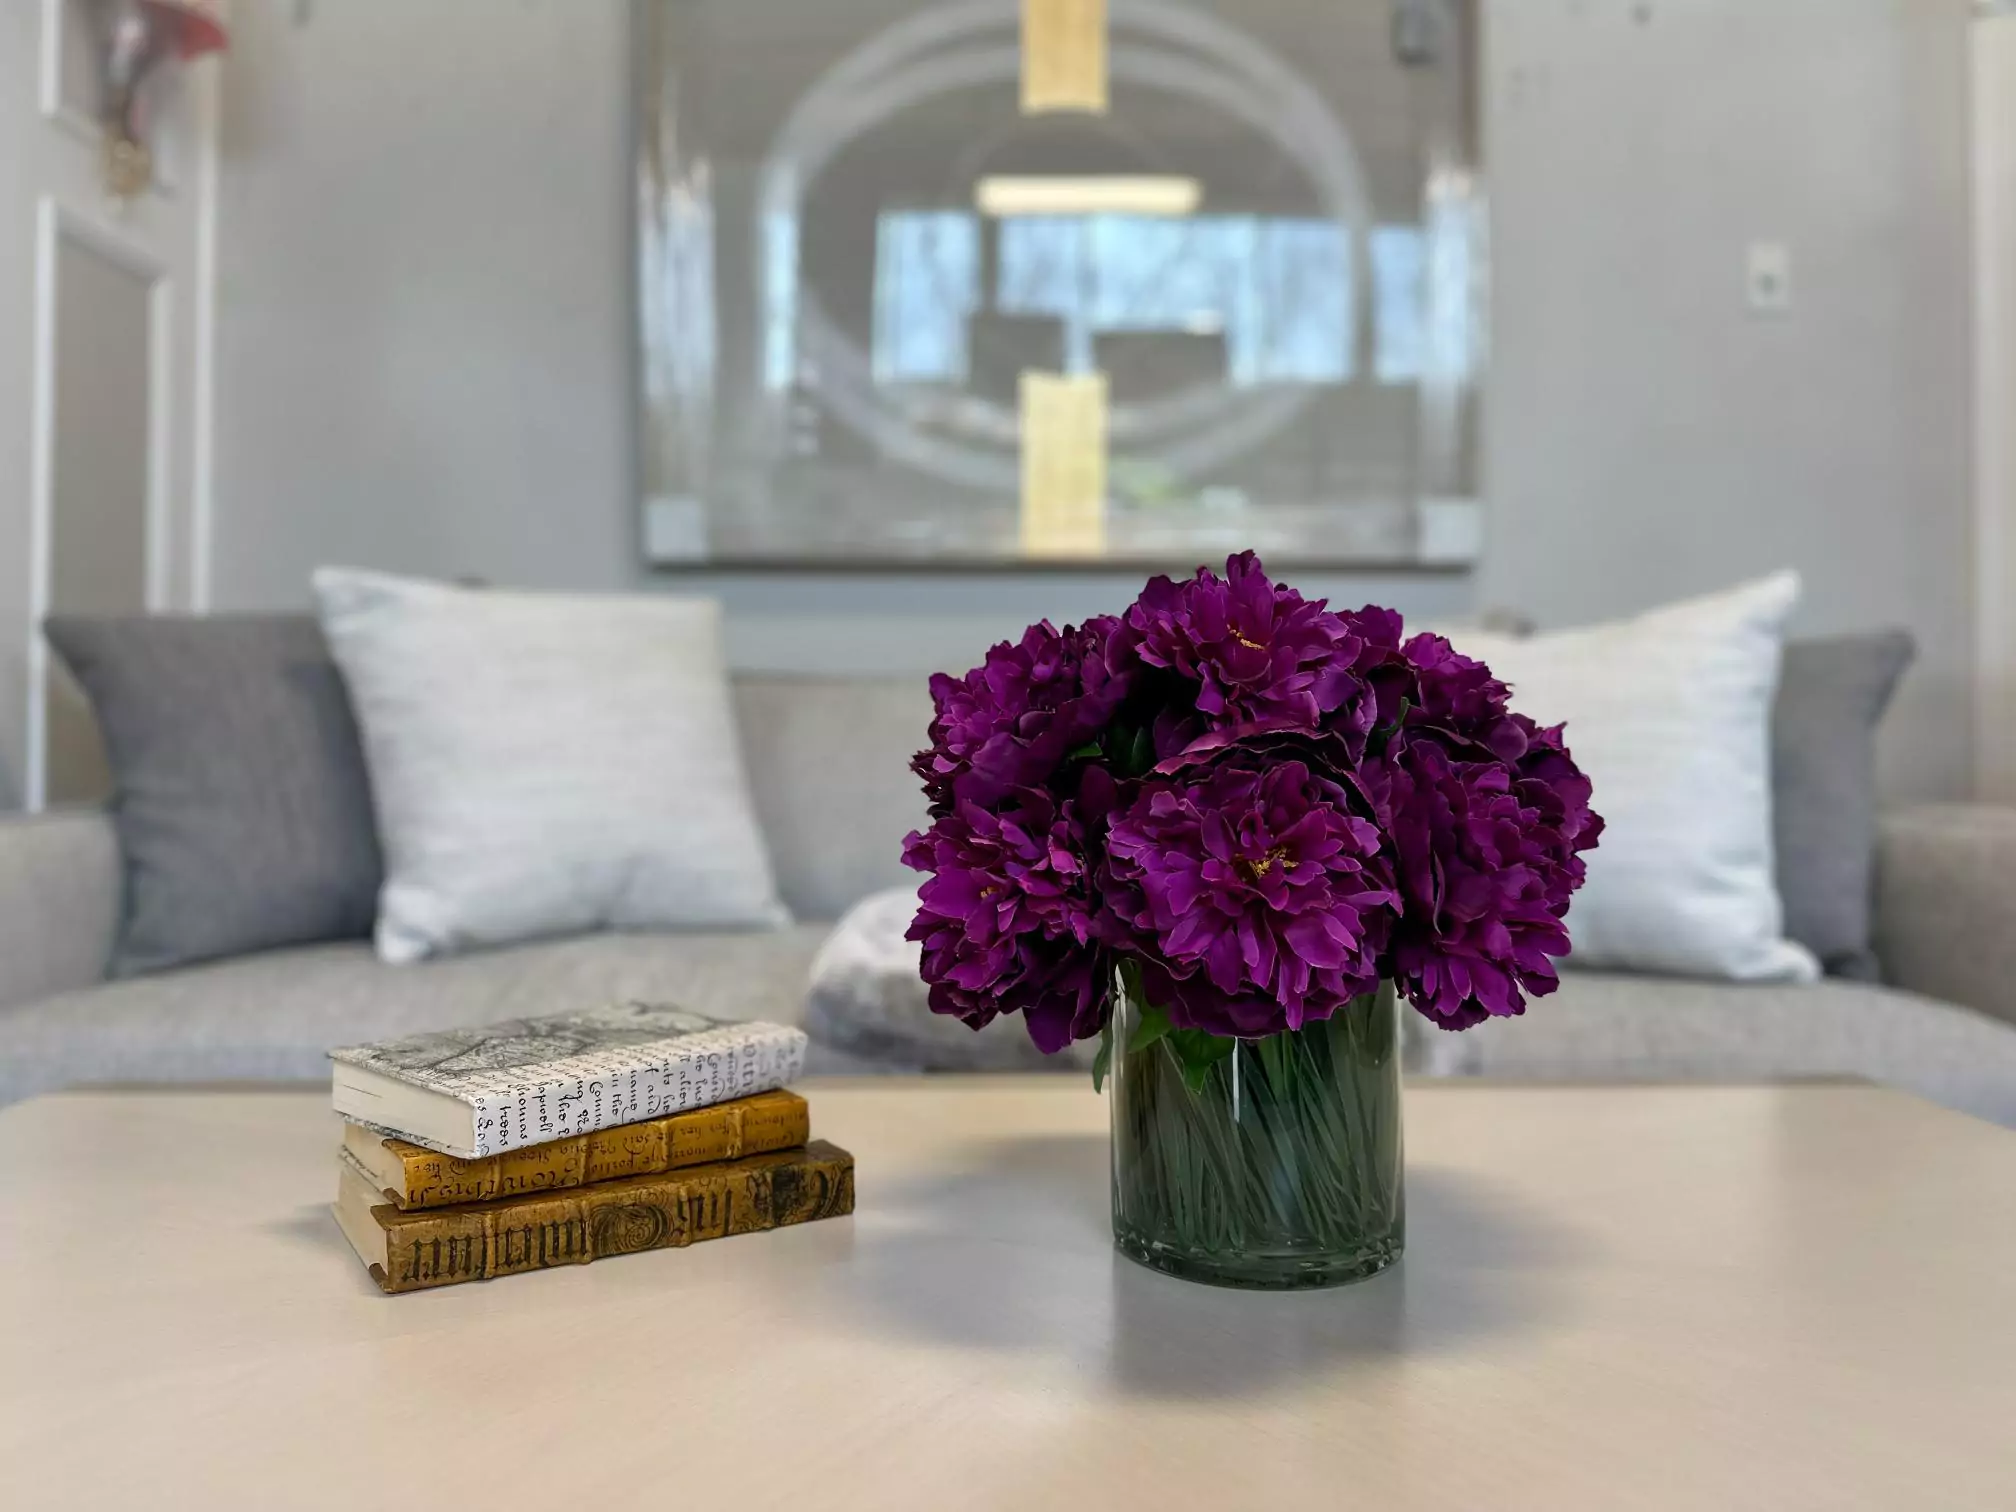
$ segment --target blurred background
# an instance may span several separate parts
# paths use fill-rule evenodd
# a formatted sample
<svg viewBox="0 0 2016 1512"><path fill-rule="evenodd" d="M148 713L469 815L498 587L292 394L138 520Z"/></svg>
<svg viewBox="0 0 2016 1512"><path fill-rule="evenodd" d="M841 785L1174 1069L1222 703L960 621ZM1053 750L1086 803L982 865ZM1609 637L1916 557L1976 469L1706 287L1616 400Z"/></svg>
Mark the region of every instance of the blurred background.
<svg viewBox="0 0 2016 1512"><path fill-rule="evenodd" d="M1997 181L1995 19L1962 0L1140 0L1020 6L1013 0L236 0L223 51L167 58L128 103L109 81L99 0L16 0L0 30L0 803L92 792L88 733L32 628L43 611L300 609L323 562L535 587L710 593L724 600L737 670L907 672L965 664L1036 616L1071 619L1125 602L1147 568L1187 568L1249 543L1304 589L1448 623L1500 611L1548 627L1612 616L1791 565L1805 574L1801 633L1898 624L1920 651L1881 739L1885 799L1959 796L1993 784L2003 643L1995 552L2007 500L1973 488L2009 378L1974 349L1998 316ZM118 192L102 144L108 113L130 122L152 172Z"/></svg>

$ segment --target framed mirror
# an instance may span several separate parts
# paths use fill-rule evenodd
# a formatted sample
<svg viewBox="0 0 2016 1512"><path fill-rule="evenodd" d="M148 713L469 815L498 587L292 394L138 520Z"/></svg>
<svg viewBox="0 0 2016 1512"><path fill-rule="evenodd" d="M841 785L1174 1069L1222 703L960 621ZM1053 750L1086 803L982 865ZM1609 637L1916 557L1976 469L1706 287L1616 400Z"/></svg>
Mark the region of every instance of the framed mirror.
<svg viewBox="0 0 2016 1512"><path fill-rule="evenodd" d="M1474 15L1460 0L639 0L638 168L643 541L654 565L981 568L1186 565L1252 546L1276 566L1462 566L1479 545L1474 401L1481 354L1484 223L1473 142Z"/></svg>

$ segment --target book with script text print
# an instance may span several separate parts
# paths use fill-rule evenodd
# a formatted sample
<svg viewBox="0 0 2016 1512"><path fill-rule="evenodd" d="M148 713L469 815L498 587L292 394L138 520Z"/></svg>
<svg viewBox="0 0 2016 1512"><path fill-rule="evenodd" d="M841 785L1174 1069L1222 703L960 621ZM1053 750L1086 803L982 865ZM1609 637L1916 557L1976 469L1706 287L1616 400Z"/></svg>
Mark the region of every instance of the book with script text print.
<svg viewBox="0 0 2016 1512"><path fill-rule="evenodd" d="M785 1086L802 1072L808 1040L802 1030L769 1023L730 1023L666 1005L627 1003L581 1013L515 1020L333 1050L332 1103L342 1116L460 1159L475 1159L712 1105Z"/></svg>

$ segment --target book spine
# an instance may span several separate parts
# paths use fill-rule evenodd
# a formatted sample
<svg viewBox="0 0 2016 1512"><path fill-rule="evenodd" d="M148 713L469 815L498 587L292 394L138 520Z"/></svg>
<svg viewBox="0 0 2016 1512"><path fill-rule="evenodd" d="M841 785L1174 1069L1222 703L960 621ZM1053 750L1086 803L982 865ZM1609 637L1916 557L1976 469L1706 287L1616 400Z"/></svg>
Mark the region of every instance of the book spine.
<svg viewBox="0 0 2016 1512"><path fill-rule="evenodd" d="M387 1266L370 1268L381 1289L394 1294L670 1247L845 1215L854 1208L853 1159L845 1151L819 1140L805 1148L659 1176L632 1178L584 1187L566 1194L520 1198L503 1205L462 1207L406 1215L388 1207L373 1210L385 1231Z"/></svg>
<svg viewBox="0 0 2016 1512"><path fill-rule="evenodd" d="M579 1136L500 1155L464 1160L400 1141L402 1189L388 1190L386 1194L403 1210L428 1209L581 1184L586 1141Z"/></svg>
<svg viewBox="0 0 2016 1512"><path fill-rule="evenodd" d="M585 1136L583 1183L655 1174L711 1162L730 1161L805 1145L810 1137L808 1103L793 1093L774 1091L658 1120L643 1126L620 1126Z"/></svg>
<svg viewBox="0 0 2016 1512"><path fill-rule="evenodd" d="M693 1036L689 1045L658 1063L520 1085L470 1096L475 1146L462 1157L481 1157L695 1109L784 1087L802 1072L807 1040L802 1031L766 1026L740 1026Z"/></svg>
<svg viewBox="0 0 2016 1512"><path fill-rule="evenodd" d="M473 1160L460 1160L399 1140L391 1143L400 1163L401 1185L385 1193L403 1210L411 1211L567 1189L591 1183L650 1174L804 1145L809 1137L809 1108L802 1098L781 1090L651 1121L625 1125Z"/></svg>

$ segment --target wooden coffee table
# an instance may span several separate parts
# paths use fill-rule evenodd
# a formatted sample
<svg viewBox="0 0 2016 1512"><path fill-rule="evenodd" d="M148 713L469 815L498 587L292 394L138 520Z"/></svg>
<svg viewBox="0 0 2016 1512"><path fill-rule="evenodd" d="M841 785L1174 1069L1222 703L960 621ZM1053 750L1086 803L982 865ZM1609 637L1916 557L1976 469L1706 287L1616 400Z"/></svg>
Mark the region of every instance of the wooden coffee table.
<svg viewBox="0 0 2016 1512"><path fill-rule="evenodd" d="M376 1293L328 1216L336 1127L318 1095L287 1092L90 1093L46 1098L0 1112L0 1504L8 1508L752 1507L916 1509L1213 1508L2009 1508L2016 1505L2016 1135L1868 1087L1552 1089L1430 1083L1408 1091L1410 1249L1396 1271L1338 1292L1262 1296L1197 1287L1137 1268L1108 1247L1104 1106L1078 1078L811 1084L815 1130L857 1153L860 1208L854 1219L397 1298Z"/></svg>

